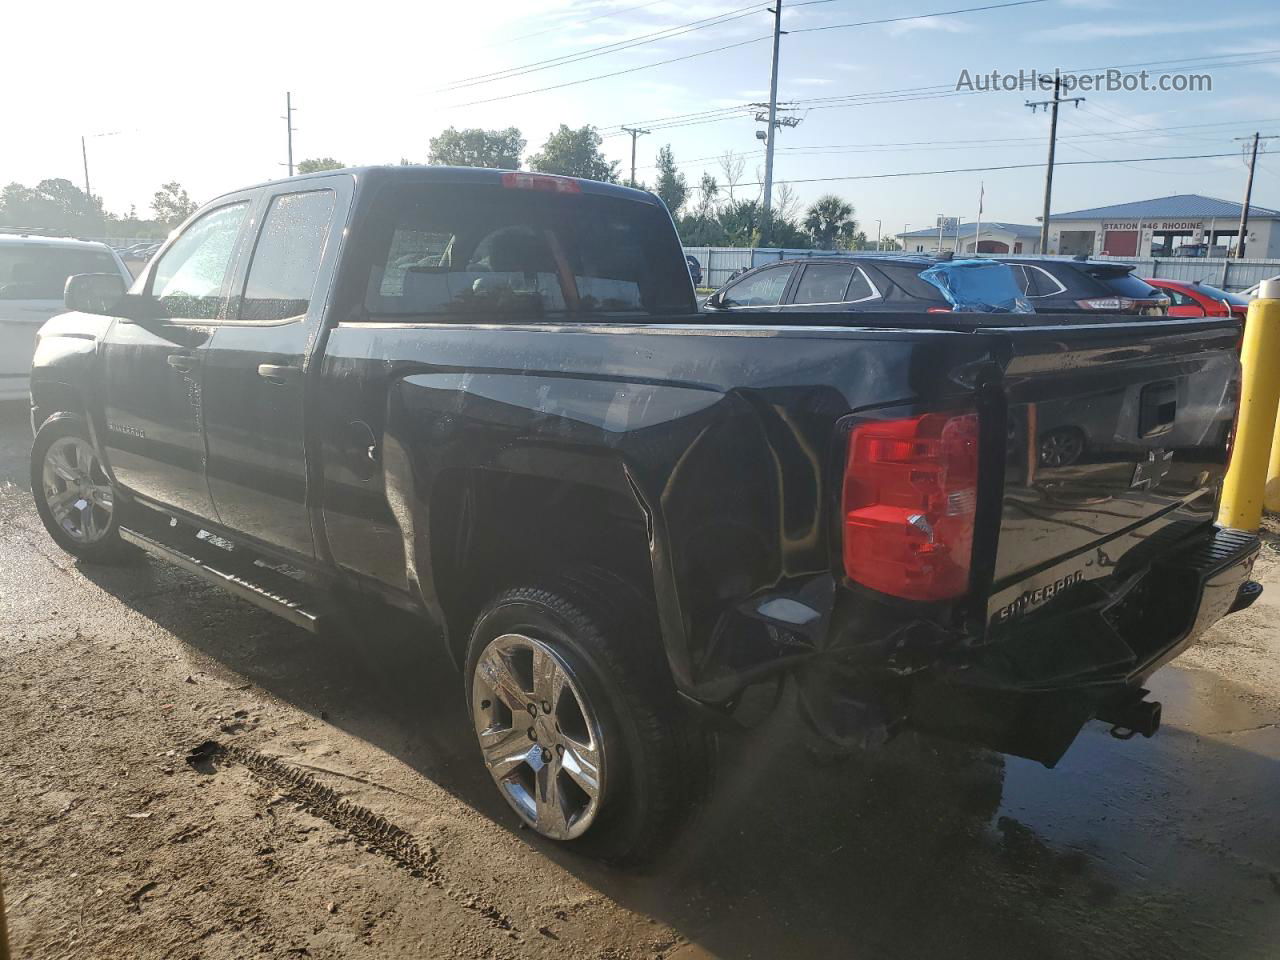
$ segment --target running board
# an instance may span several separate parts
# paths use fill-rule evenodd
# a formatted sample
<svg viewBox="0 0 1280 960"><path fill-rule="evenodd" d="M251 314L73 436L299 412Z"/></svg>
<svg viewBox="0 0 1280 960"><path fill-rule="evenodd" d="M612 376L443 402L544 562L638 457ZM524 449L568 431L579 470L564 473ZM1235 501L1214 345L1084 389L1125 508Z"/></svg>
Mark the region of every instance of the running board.
<svg viewBox="0 0 1280 960"><path fill-rule="evenodd" d="M121 539L138 547L146 552L172 563L312 633L319 633L322 622L321 614L305 605L303 601L286 595L277 588L269 588L244 576L222 569L213 562L198 557L187 551L122 526L118 529ZM305 591L305 585L298 584L299 592ZM263 570L265 579L272 571Z"/></svg>

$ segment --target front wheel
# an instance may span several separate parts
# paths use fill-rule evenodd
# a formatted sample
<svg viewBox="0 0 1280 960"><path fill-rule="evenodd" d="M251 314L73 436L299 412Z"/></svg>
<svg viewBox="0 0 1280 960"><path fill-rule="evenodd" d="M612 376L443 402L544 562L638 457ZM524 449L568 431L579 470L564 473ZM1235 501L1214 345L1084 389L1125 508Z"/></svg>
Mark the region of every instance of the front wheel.
<svg viewBox="0 0 1280 960"><path fill-rule="evenodd" d="M472 633L467 659L468 704L483 761L503 797L526 825L547 838L570 843L587 854L614 861L636 861L650 857L674 834L709 772L709 754L702 736L676 701L674 687L661 659L657 629L651 616L637 615L618 593L570 579L547 586L514 587L494 599L481 614Z"/></svg>
<svg viewBox="0 0 1280 960"><path fill-rule="evenodd" d="M126 558L132 551L119 537L119 503L101 462L80 420L60 419L46 423L38 432L31 451L31 487L38 513L48 533L63 550L87 562L114 562Z"/></svg>

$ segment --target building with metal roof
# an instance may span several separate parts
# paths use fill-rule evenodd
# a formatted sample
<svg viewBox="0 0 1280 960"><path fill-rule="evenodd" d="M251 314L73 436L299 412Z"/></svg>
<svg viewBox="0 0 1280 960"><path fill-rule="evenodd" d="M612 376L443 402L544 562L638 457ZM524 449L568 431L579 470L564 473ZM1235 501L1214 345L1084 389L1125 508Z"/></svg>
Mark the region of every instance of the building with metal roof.
<svg viewBox="0 0 1280 960"><path fill-rule="evenodd" d="M1214 257L1235 256L1242 204L1195 194L1183 194L1053 214L1050 219L1049 253L1065 255L1104 255L1142 257ZM1280 258L1280 210L1250 204L1245 254L1250 258Z"/></svg>
<svg viewBox="0 0 1280 960"><path fill-rule="evenodd" d="M935 254L941 251L952 251L960 253L1013 254L1039 254L1040 226L986 220L979 222L958 223L955 227L944 227L941 232L936 227L898 233L897 238L904 251L911 253Z"/></svg>

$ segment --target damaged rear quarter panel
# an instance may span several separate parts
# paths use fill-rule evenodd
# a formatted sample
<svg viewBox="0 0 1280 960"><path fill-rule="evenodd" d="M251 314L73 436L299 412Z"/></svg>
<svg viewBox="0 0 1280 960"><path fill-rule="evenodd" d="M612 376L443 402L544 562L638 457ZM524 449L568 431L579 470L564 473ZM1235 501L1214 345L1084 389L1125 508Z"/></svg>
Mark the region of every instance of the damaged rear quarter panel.
<svg viewBox="0 0 1280 960"><path fill-rule="evenodd" d="M977 339L958 334L814 328L535 324L484 326L447 323L339 324L326 346L324 375L324 516L330 548L338 565L411 593L440 621L448 601L444 558L432 556L432 528L455 518L432 515L433 505L455 502L436 495L458 472L538 479L570 492L600 490L642 513L648 555L643 559L659 614L667 659L682 690L699 693L702 654L722 619L750 598L795 595L816 578L832 579L832 554L828 528L835 502L832 477L844 452L835 441L840 418L870 406L936 401L970 392L960 372L983 358L986 349ZM362 480L341 440L356 417L368 426L382 453L382 469ZM540 502L519 505L536 514Z"/></svg>

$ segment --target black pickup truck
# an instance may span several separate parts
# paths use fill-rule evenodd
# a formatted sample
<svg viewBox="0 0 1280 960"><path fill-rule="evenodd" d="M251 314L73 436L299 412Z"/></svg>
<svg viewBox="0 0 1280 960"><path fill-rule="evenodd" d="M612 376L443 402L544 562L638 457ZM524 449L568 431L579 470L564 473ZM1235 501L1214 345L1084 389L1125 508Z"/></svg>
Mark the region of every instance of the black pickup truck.
<svg viewBox="0 0 1280 960"><path fill-rule="evenodd" d="M1237 321L844 313L717 317L700 314L670 215L652 195L611 185L518 172L405 166L342 171L269 183L217 198L178 229L126 294L116 276L82 275L67 281L67 312L42 328L32 374L32 489L51 537L83 561L109 561L142 547L314 631L356 594L419 613L461 668L479 751L505 799L534 830L611 859L642 855L670 833L708 779L715 737L773 685L815 734L856 749L911 727L1054 763L1091 718L1150 736L1160 718L1142 683L1218 619L1254 599L1255 536L1214 526L1215 502L1228 455L1238 379ZM1041 433L1075 427L1091 441L1067 464L1040 456Z"/></svg>

